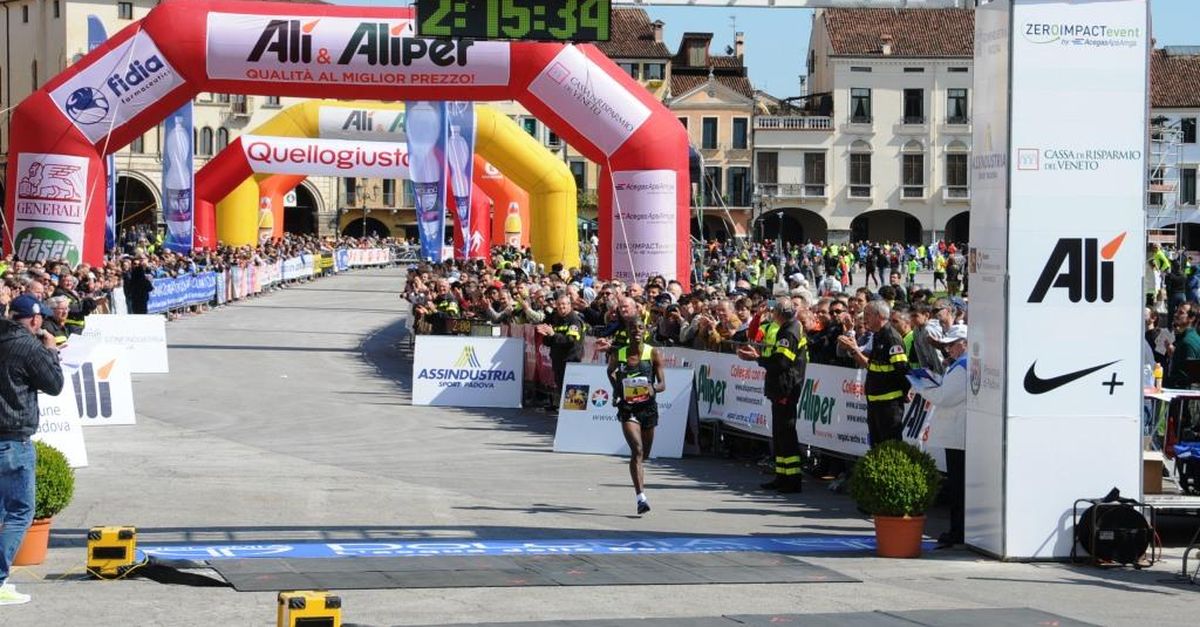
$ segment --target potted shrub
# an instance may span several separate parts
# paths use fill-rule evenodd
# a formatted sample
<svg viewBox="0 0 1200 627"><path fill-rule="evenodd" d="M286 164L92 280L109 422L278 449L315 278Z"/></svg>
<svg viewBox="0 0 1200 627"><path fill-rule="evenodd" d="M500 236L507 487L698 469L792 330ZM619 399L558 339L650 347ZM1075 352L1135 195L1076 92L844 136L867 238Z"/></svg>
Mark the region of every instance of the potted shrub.
<svg viewBox="0 0 1200 627"><path fill-rule="evenodd" d="M35 510L33 523L27 532L13 562L14 565L22 566L37 565L43 562L47 552L51 519L55 515L67 507L73 497L74 485L74 472L63 453L53 447L42 442L35 442L36 451Z"/></svg>
<svg viewBox="0 0 1200 627"><path fill-rule="evenodd" d="M882 557L912 558L920 555L926 512L936 497L941 480L941 476L932 457L915 446L901 441L888 441L874 448L855 465L849 481L850 493L860 508L874 516L878 555Z"/></svg>

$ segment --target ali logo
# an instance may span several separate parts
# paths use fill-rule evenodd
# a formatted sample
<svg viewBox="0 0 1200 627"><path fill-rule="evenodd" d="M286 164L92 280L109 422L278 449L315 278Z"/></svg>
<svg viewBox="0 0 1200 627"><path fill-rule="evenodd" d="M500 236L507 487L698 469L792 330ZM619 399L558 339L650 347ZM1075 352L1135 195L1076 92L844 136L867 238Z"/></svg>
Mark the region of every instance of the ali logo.
<svg viewBox="0 0 1200 627"><path fill-rule="evenodd" d="M79 416L94 419L99 417L111 418L113 414L112 407L112 399L109 381L110 375L116 362L115 358L96 370L92 361L84 362L72 375Z"/></svg>
<svg viewBox="0 0 1200 627"><path fill-rule="evenodd" d="M923 441L927 440L928 434L924 428L928 417L930 404L919 395L916 395L906 409L904 419L904 434L907 438L917 440Z"/></svg>
<svg viewBox="0 0 1200 627"><path fill-rule="evenodd" d="M298 19L271 19L263 29L246 61L257 63L270 53L278 63L308 63L348 65L361 56L361 61L372 66L410 66L416 61L426 58L435 65L442 67L467 65L467 49L475 43L471 40L428 40L405 36L413 34L411 21L404 20L393 23L385 22L359 22L335 62L328 48L313 49L313 33L320 20L303 23Z"/></svg>
<svg viewBox="0 0 1200 627"><path fill-rule="evenodd" d="M826 425L832 422L833 410L836 402L834 397L817 395L819 382L810 378L805 380L799 399L799 409L801 420L812 423L812 430L815 434L818 422Z"/></svg>
<svg viewBox="0 0 1200 627"><path fill-rule="evenodd" d="M479 369L481 365L473 346L464 346L463 350L459 357L454 364L457 367L469 367Z"/></svg>
<svg viewBox="0 0 1200 627"><path fill-rule="evenodd" d="M1085 300L1090 303L1098 301L1111 302L1114 296L1114 258L1127 235L1123 232L1101 247L1097 238L1063 238L1059 239L1028 299L1029 303L1042 303L1051 288L1066 288L1068 298L1073 304Z"/></svg>

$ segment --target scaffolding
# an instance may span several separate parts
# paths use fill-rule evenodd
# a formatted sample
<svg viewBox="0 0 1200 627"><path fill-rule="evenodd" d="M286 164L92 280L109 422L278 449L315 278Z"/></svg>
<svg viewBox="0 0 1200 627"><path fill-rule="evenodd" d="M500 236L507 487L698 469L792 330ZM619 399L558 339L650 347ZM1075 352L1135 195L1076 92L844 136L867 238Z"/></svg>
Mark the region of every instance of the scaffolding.
<svg viewBox="0 0 1200 627"><path fill-rule="evenodd" d="M1200 216L1192 215L1194 210L1185 215L1179 202L1180 179L1183 156L1183 132L1180 121L1160 116L1151 119L1147 182L1145 200L1147 221L1146 228L1148 243L1167 244L1182 247L1183 223L1200 221Z"/></svg>

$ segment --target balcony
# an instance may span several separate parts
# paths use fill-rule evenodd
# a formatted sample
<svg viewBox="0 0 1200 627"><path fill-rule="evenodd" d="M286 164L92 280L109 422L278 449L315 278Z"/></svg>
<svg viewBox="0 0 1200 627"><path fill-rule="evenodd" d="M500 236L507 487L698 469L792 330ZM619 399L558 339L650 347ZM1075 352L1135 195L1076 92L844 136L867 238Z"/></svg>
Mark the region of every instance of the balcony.
<svg viewBox="0 0 1200 627"><path fill-rule="evenodd" d="M969 187L963 186L947 186L943 188L943 200L953 202L964 202L969 201L971 196Z"/></svg>
<svg viewBox="0 0 1200 627"><path fill-rule="evenodd" d="M833 130L832 118L828 116L758 116L754 118L754 130L810 131L809 130L829 131Z"/></svg>
<svg viewBox="0 0 1200 627"><path fill-rule="evenodd" d="M945 123L948 125L957 125L964 126L970 124L970 118L965 116L960 116L956 117L951 117L947 118Z"/></svg>
<svg viewBox="0 0 1200 627"><path fill-rule="evenodd" d="M803 199L807 198L822 199L827 198L827 185L823 183L804 184L794 183L779 184L775 183L760 183L758 187L760 195L765 198L794 199Z"/></svg>
<svg viewBox="0 0 1200 627"><path fill-rule="evenodd" d="M894 133L898 135L921 135L928 134L929 130L927 119L923 116L904 116L894 127Z"/></svg>

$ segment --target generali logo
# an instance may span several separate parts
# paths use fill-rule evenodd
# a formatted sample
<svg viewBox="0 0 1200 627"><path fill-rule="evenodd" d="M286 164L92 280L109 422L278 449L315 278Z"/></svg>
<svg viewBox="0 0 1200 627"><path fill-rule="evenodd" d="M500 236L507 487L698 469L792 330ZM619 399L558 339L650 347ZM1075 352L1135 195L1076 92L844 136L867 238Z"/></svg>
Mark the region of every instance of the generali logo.
<svg viewBox="0 0 1200 627"><path fill-rule="evenodd" d="M1062 238L1058 240L1028 298L1028 303L1042 303L1052 289L1066 289L1069 302L1111 302L1114 296L1114 259L1127 234L1123 232L1101 245L1099 238Z"/></svg>

